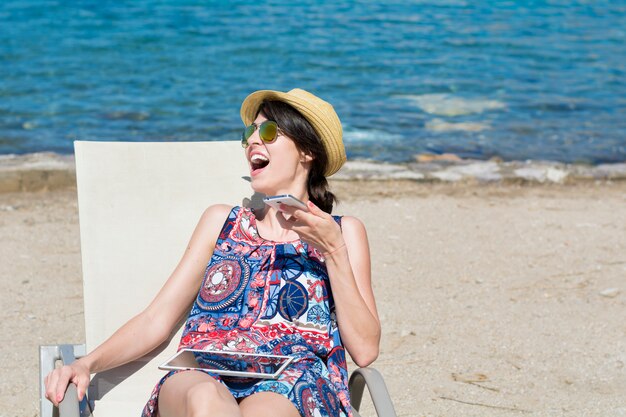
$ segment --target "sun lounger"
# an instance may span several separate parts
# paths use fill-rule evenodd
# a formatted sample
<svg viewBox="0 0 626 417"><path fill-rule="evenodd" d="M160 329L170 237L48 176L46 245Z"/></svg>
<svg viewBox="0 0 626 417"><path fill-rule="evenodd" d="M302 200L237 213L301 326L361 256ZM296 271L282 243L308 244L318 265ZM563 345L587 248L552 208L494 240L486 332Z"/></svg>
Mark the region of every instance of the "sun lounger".
<svg viewBox="0 0 626 417"><path fill-rule="evenodd" d="M69 363L93 349L130 318L147 306L179 261L203 209L214 203L256 206L262 202L259 195L253 195L246 177L248 170L239 142L182 142L160 143L89 142L77 141L75 147L84 292L85 345L40 346L41 417L52 417L57 411L43 395L43 378L58 362ZM138 417L152 389L164 372L156 367L175 352L183 328L179 327L169 341L141 359L115 369L93 375L87 394L88 400L78 403L74 386L70 385L65 399L59 408L59 416ZM368 387L379 416L396 416L380 373L371 368L362 368L352 372L350 388L354 410L359 408L364 387Z"/></svg>

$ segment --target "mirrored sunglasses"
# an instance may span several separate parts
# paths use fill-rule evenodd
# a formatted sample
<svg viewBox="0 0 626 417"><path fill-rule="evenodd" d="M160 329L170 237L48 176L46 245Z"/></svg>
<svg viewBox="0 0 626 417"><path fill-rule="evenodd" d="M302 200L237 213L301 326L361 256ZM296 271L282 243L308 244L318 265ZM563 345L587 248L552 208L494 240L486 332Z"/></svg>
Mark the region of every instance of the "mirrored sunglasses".
<svg viewBox="0 0 626 417"><path fill-rule="evenodd" d="M276 122L269 120L267 120L258 125L253 123L245 128L242 134L241 143L243 148L247 148L249 146L248 139L253 135L257 128L259 129L259 136L262 141L267 144L272 142L276 140L278 133L278 127Z"/></svg>

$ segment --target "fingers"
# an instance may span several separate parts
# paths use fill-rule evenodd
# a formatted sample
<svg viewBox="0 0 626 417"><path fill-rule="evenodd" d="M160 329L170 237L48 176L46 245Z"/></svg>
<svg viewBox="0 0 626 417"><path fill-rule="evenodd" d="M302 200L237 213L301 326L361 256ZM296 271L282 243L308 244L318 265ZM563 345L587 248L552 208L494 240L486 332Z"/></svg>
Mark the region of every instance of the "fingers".
<svg viewBox="0 0 626 417"><path fill-rule="evenodd" d="M60 369L56 369L50 373L46 378L46 393L45 395L47 399L51 401L54 405L58 405L58 401L56 399L56 394L57 382L59 378Z"/></svg>
<svg viewBox="0 0 626 417"><path fill-rule="evenodd" d="M46 386L46 390L45 397L49 400L57 407L63 399L68 385L73 376L73 370L68 366L61 367L63 368L56 369L47 376L44 381Z"/></svg>
<svg viewBox="0 0 626 417"><path fill-rule="evenodd" d="M315 218L324 218L328 215L320 209L312 202L308 201L306 204L309 211L295 207L282 204L279 207L281 212L290 216L289 218L297 220L302 219L307 219L313 222Z"/></svg>
<svg viewBox="0 0 626 417"><path fill-rule="evenodd" d="M60 375L57 381L56 390L56 395L55 399L58 403L64 398L65 392L72 376L72 370L68 367L62 367L61 370Z"/></svg>
<svg viewBox="0 0 626 417"><path fill-rule="evenodd" d="M303 210L296 207L290 206L284 204L280 204L279 207L280 212L289 215L293 217L294 215L303 213L304 211Z"/></svg>
<svg viewBox="0 0 626 417"><path fill-rule="evenodd" d="M328 247L333 245L330 243L329 238L334 241L336 235L341 235L341 230L330 214L326 213L309 200L306 205L308 210L304 210L282 204L279 207L279 212L285 220L284 227L297 233L302 240L323 251Z"/></svg>
<svg viewBox="0 0 626 417"><path fill-rule="evenodd" d="M80 402L83 398L87 390L90 380L90 379L91 378L78 375L76 375L76 376L72 381L77 387L77 393L78 399Z"/></svg>
<svg viewBox="0 0 626 417"><path fill-rule="evenodd" d="M289 212L281 213L287 222L286 228L291 230L298 231L297 229L307 228L310 229L316 229L319 223L319 219L315 216L305 211L298 209L293 209Z"/></svg>
<svg viewBox="0 0 626 417"><path fill-rule="evenodd" d="M327 213L322 210L311 201L309 200L307 203L308 208L311 213L324 218Z"/></svg>
<svg viewBox="0 0 626 417"><path fill-rule="evenodd" d="M44 378L45 392L44 394L46 399L50 399L49 392L48 392L50 385L50 374L49 374Z"/></svg>

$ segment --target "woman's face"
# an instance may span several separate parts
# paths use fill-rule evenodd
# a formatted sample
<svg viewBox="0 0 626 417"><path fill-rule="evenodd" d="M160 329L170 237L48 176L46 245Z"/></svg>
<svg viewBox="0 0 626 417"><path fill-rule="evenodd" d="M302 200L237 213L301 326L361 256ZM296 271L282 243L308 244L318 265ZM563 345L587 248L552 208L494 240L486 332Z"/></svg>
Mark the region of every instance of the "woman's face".
<svg viewBox="0 0 626 417"><path fill-rule="evenodd" d="M306 198L306 182L310 164L312 158L298 150L293 140L281 132L280 125L277 137L272 143L264 143L259 136L258 127L248 140L249 145L245 150L250 169L251 185L253 190L267 195L292 194L300 198ZM268 119L260 113L254 121L257 126Z"/></svg>

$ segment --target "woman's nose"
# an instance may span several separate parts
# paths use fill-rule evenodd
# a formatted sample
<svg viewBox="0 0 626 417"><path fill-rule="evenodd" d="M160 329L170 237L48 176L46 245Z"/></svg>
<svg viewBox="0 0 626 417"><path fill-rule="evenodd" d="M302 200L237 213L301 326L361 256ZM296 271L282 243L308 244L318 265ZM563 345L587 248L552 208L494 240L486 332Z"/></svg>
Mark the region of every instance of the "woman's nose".
<svg viewBox="0 0 626 417"><path fill-rule="evenodd" d="M262 140L260 138L259 130L256 126L255 129L251 136L248 139L248 146L252 145L254 143L258 144L262 144Z"/></svg>

